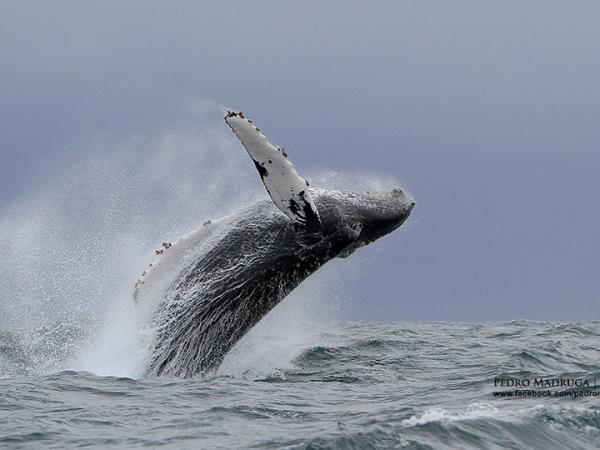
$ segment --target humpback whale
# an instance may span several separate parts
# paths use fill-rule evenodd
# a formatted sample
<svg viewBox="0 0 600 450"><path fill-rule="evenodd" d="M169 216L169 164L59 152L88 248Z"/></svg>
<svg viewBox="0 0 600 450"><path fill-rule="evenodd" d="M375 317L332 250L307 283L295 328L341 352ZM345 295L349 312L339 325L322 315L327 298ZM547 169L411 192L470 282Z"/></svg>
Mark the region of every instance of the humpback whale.
<svg viewBox="0 0 600 450"><path fill-rule="evenodd" d="M255 325L305 279L332 258L348 256L356 250L392 232L408 218L416 203L400 189L383 192L364 193L329 190L313 187L295 171L284 149L272 145L256 126L240 112L228 112L224 119L247 151L257 169L270 198L249 206L240 213L215 221L208 221L196 232L173 243L166 243L156 252L160 259L144 272L135 287L134 298L139 305L153 292L160 297L152 313L153 336L146 371L147 375L168 375L188 377L209 372L218 368L228 351Z"/></svg>

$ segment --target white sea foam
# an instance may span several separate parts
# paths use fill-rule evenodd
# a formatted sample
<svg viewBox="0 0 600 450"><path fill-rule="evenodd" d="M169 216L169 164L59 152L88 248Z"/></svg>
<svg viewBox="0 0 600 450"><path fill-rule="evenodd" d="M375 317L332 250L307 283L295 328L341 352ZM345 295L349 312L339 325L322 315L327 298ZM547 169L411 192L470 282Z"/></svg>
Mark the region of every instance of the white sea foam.
<svg viewBox="0 0 600 450"><path fill-rule="evenodd" d="M492 405L487 403L474 403L467 406L465 410L452 412L448 410L440 408L432 408L425 411L421 415L416 415L402 421L402 425L409 427L424 425L433 422L450 423L458 421L473 420L484 418L494 418L500 420L510 420L512 413L503 411Z"/></svg>
<svg viewBox="0 0 600 450"><path fill-rule="evenodd" d="M488 403L470 403L461 410L453 410L436 407L428 409L423 412L402 421L401 424L406 427L422 426L431 423L440 423L446 425L457 423L480 420L491 420L505 422L523 423L525 420L536 421L542 420L546 417L551 417L550 425L557 429L562 428L565 424L571 425L569 417L585 417L589 415L597 415L596 411L583 407L576 407L564 405L542 403L523 407L498 407ZM598 428L588 425L583 426L583 431L588 432L598 431Z"/></svg>

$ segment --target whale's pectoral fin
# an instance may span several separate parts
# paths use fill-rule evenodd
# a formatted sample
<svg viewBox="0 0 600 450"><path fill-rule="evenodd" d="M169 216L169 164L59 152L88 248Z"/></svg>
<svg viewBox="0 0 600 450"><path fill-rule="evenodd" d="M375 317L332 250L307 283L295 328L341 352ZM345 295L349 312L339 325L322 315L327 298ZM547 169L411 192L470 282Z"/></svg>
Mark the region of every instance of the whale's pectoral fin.
<svg viewBox="0 0 600 450"><path fill-rule="evenodd" d="M309 183L303 178L299 176L290 162L284 149L273 146L254 124L240 112L228 112L224 119L239 139L248 152L253 161L272 200L278 208L296 223L305 224L321 224L317 209L308 192Z"/></svg>

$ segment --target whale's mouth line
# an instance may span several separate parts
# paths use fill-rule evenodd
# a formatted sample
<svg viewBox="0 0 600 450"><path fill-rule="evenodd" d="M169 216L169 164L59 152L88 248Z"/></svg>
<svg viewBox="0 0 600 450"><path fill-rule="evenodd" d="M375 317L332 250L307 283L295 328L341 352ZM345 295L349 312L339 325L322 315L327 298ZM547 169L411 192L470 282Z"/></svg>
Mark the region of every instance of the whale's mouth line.
<svg viewBox="0 0 600 450"><path fill-rule="evenodd" d="M374 242L379 239L391 233L400 227L410 216L410 212L405 215L398 221L393 224L386 227L381 227L376 230L374 235L362 239L363 245L367 245Z"/></svg>

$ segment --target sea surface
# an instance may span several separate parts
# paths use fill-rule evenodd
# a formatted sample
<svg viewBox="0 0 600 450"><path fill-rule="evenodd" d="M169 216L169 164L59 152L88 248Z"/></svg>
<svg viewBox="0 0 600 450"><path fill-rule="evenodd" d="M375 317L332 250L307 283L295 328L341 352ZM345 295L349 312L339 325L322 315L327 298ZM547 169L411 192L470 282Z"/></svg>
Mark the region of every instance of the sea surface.
<svg viewBox="0 0 600 450"><path fill-rule="evenodd" d="M191 379L100 376L90 372L44 368L43 360L58 360L74 340L68 326L23 332L0 330L0 448L170 448L367 449L371 448L448 449L482 448L495 449L591 449L600 446L600 397L600 388L594 387L596 377L600 380L600 322L558 323L515 321L491 324L468 324L437 322L384 324L337 322L320 331L314 345L289 350L294 354L283 367L243 368L243 361L237 363L238 371L221 370L213 375ZM549 391L552 396L528 397L494 396L494 392L511 392L516 388L495 386L495 381L533 383L537 380L579 380L589 386L534 387L539 392Z"/></svg>

